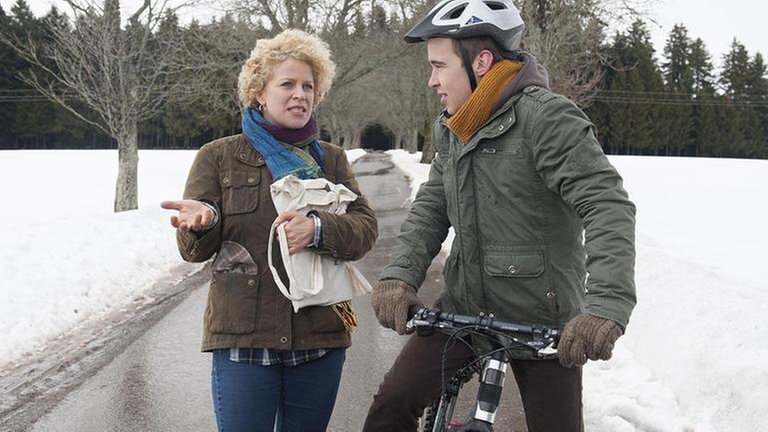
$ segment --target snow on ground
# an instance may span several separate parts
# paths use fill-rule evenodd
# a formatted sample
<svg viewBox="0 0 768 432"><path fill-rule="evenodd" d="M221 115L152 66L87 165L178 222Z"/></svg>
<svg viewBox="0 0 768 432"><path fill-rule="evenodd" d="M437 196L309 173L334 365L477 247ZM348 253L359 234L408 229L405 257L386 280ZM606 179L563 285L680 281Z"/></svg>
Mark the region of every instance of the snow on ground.
<svg viewBox="0 0 768 432"><path fill-rule="evenodd" d="M0 184L4 203L0 218L0 329L0 363L13 361L40 346L49 338L56 337L83 320L135 301L145 301L153 282L170 274L169 269L182 262L175 245L174 232L169 223L170 213L159 208L159 201L180 198L188 170L194 156L192 151L141 151L139 166L139 210L114 214L113 205L117 160L117 151L99 150L95 151L0 151Z"/></svg>
<svg viewBox="0 0 768 432"><path fill-rule="evenodd" d="M768 431L768 349L765 344L768 337L768 269L765 248L768 243L767 202L764 189L768 182L768 161L646 157L610 157L624 178L626 188L637 207L637 260L636 275L638 302L625 336L621 338L610 362L590 362L584 371L584 406L587 431L623 432L636 431ZM427 179L428 166L419 164L420 154L411 155L398 150L389 152L395 163L410 177L414 198L417 186Z"/></svg>
<svg viewBox="0 0 768 432"><path fill-rule="evenodd" d="M626 335L622 337L610 362L589 363L584 372L586 430L601 432L648 431L764 431L768 422L768 357L765 342L768 338L768 270L763 249L768 242L767 202L763 189L768 182L768 161L633 157L612 157L625 179L625 185L638 207L638 256L637 269L638 303ZM140 210L118 214L111 213L118 154L114 151L0 151L0 182L4 205L0 218L0 359L15 362L81 321L151 295L151 282L169 274L169 269L181 263L169 223L170 212L158 208L161 200L179 198L195 151L141 151L139 173ZM417 163L420 156L393 150L392 159L409 175L414 189L427 178L428 166ZM347 152L351 162L364 154L361 149Z"/></svg>
<svg viewBox="0 0 768 432"><path fill-rule="evenodd" d="M354 149L350 150L346 151L347 158L350 164L354 163L356 161L367 153L365 150L361 149Z"/></svg>

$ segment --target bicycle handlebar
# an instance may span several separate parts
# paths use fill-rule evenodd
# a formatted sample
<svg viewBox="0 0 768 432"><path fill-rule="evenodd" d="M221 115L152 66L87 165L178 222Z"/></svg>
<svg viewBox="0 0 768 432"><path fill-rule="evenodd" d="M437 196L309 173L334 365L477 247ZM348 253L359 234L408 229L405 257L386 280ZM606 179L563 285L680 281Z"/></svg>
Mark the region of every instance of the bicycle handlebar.
<svg viewBox="0 0 768 432"><path fill-rule="evenodd" d="M532 341L521 341L511 336L514 342L534 350L541 356L550 356L557 353L557 347L560 337L560 332L558 328L540 325L524 325L498 320L492 315L469 316L452 313L446 313L439 310L416 306L411 306L408 310L409 318L408 326L420 335L427 336L434 332L436 328L441 328L445 325L454 326L471 327L475 329L489 329L509 335L513 333L532 336Z"/></svg>

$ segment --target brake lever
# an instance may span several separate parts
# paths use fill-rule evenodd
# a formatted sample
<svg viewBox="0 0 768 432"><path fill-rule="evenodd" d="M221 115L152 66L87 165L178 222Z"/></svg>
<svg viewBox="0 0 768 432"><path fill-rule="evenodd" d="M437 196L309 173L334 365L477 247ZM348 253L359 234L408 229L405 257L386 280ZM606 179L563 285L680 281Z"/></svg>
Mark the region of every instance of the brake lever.
<svg viewBox="0 0 768 432"><path fill-rule="evenodd" d="M416 318L411 318L406 324L406 328L409 333L411 332L420 325L422 325L423 326L425 322L422 320L418 320L418 324Z"/></svg>
<svg viewBox="0 0 768 432"><path fill-rule="evenodd" d="M537 349L537 354L542 357L545 357L557 355L558 351L555 345L555 342L550 342L547 346L538 350Z"/></svg>

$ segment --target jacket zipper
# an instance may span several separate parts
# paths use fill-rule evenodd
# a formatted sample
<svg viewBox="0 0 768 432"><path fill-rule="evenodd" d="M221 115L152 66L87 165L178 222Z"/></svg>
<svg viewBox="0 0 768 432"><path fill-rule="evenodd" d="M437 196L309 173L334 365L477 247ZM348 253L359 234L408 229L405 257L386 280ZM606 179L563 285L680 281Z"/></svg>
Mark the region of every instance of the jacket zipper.
<svg viewBox="0 0 768 432"><path fill-rule="evenodd" d="M469 161L470 165L470 172L472 177L473 187L474 210L475 224L475 237L477 244L479 260L478 266L479 266L480 297L482 306L485 310L482 312L488 312L485 299L484 272L484 252L480 236L480 229L478 213L478 200L477 177L475 173L474 158L474 154L472 154Z"/></svg>
<svg viewBox="0 0 768 432"><path fill-rule="evenodd" d="M457 210L456 216L458 228L456 234L459 239L459 254L458 261L459 267L464 283L464 288L465 310L470 313L469 292L469 286L466 274L466 267L464 264L465 256L464 251L464 238L462 225L461 208L461 203L459 189L459 161L461 157L461 152L457 145L457 138L449 133L451 144L451 162L453 166L455 180L454 181L454 188Z"/></svg>

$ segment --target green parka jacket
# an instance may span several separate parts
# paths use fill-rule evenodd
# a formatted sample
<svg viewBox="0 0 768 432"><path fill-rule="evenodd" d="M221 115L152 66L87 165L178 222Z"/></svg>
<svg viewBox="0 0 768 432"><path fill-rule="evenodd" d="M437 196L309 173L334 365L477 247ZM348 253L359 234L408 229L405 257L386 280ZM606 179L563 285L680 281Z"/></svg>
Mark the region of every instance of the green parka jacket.
<svg viewBox="0 0 768 432"><path fill-rule="evenodd" d="M331 307L307 307L294 314L290 301L279 292L268 266L267 247L270 228L277 215L270 193L271 175L263 157L253 149L240 134L209 142L199 150L187 179L183 198L207 202L218 208L221 220L199 239L196 234L177 231L178 246L183 259L192 262L203 262L216 255L204 318L202 347L204 351L223 348L243 347L288 350L347 347L351 344L350 335ZM317 212L322 221L323 253L329 253L340 260L358 260L372 248L378 235L375 215L362 194L344 152L340 147L321 142L324 150L324 176L331 182L343 184L359 196L348 206L346 215ZM288 280L278 253L275 264L284 281Z"/></svg>
<svg viewBox="0 0 768 432"><path fill-rule="evenodd" d="M526 55L523 68L508 87L502 103L488 121L464 144L447 128L445 112L438 118L432 132L437 151L427 180L421 187L394 247L390 262L379 279L399 279L417 288L422 284L427 269L452 226L455 231L451 252L444 265L444 287L439 300L442 310L464 314L492 313L500 319L519 323L561 326L581 311L613 320L625 327L635 304L634 263L635 208L622 185L622 179L603 153L595 135L595 128L583 112L569 100L548 90L546 72L533 57Z"/></svg>

